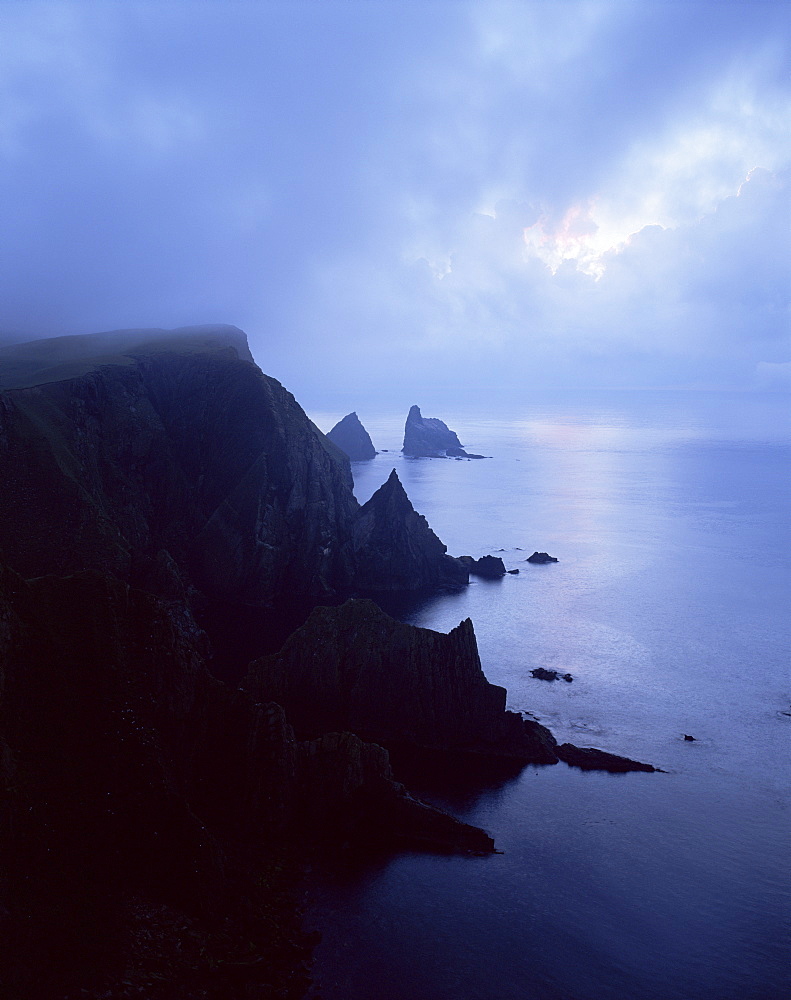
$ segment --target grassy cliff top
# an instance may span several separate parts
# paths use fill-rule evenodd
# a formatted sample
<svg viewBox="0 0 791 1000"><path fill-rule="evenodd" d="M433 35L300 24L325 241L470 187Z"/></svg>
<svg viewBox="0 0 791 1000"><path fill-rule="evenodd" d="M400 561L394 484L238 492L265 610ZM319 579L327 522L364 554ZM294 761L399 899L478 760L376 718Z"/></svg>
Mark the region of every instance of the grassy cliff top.
<svg viewBox="0 0 791 1000"><path fill-rule="evenodd" d="M78 377L104 365L131 365L138 356L162 353L178 353L187 354L222 351L232 348L240 359L253 362L245 334L237 327L226 325L208 325L173 329L134 329L42 339L0 347L0 389L21 388Z"/></svg>

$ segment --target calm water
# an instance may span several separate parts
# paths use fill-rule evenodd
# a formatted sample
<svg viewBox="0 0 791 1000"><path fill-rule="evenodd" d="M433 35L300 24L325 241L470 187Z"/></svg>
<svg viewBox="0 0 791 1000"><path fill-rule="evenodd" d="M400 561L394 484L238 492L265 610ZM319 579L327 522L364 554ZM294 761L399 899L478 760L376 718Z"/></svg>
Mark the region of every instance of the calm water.
<svg viewBox="0 0 791 1000"><path fill-rule="evenodd" d="M406 460L400 456L404 414L359 413L378 448L391 451L354 467L357 496L364 502L395 467L415 507L424 514L454 555L496 553L521 573L403 609L402 618L443 632L471 616L488 678L508 688L510 708L532 712L560 738L653 762L670 773L614 776L558 767L526 768L516 780L477 793L422 787L421 793L492 833L503 854L477 860L407 854L328 875L316 872L306 921L325 935L316 952L316 992L324 1000L771 1000L789 995L789 837L790 628L791 401L788 397L683 393L619 393L542 399L499 417L461 409L438 411L471 450L493 456L488 461ZM572 672L574 683L536 681L528 672L538 665ZM534 567L523 560L536 548L558 557L558 564ZM312 414L326 431L341 414Z"/></svg>

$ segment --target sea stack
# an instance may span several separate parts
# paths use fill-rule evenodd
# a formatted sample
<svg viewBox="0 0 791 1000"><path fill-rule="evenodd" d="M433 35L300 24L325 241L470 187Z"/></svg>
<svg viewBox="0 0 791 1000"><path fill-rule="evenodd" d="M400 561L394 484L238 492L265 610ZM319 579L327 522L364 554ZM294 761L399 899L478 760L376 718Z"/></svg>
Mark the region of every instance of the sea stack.
<svg viewBox="0 0 791 1000"><path fill-rule="evenodd" d="M328 432L327 437L331 441L353 461L368 460L375 457L376 451L369 435L357 416L356 411L347 415Z"/></svg>
<svg viewBox="0 0 791 1000"><path fill-rule="evenodd" d="M405 427L404 445L402 451L406 457L444 457L481 458L484 456L468 454L463 448L458 437L441 419L422 417L420 408L414 404L409 411Z"/></svg>

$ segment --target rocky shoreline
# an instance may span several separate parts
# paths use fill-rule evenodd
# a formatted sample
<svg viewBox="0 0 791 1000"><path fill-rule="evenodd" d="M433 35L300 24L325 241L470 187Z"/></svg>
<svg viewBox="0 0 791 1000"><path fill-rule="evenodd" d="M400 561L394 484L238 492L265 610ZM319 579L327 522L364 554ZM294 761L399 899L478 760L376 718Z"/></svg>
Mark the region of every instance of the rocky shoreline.
<svg viewBox="0 0 791 1000"><path fill-rule="evenodd" d="M505 710L505 691L485 680L469 620L445 635L396 622L370 600L341 601L349 594L390 594L465 586L471 569L489 575L489 562L471 566L452 557L407 497L395 471L364 506L353 496L349 457L313 425L288 391L254 366L243 333L230 326L61 338L0 349L0 470L4 485L0 500L0 840L6 867L0 887L0 944L5 994L15 1000L31 995L175 996L302 995L308 941L299 934L287 888L303 857L330 845L488 853L495 849L491 836L417 800L393 773L388 750L517 767L530 763L654 770L598 751L559 745L546 727ZM283 643L274 608L284 595L314 611ZM242 682L217 666L220 648L250 665Z"/></svg>

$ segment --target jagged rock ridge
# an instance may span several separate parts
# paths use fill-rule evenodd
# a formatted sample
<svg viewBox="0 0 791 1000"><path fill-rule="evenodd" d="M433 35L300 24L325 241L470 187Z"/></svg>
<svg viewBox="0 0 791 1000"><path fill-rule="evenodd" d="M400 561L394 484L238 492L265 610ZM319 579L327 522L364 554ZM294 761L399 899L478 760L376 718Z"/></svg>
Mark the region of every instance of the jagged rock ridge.
<svg viewBox="0 0 791 1000"><path fill-rule="evenodd" d="M370 600L350 600L340 607L317 607L302 628L293 633L279 653L254 661L243 686L258 698L274 700L283 705L297 730L308 734L332 728L349 728L378 743L404 743L445 751L465 751L535 763L554 764L559 760L588 769L654 771L654 767L591 748L581 749L565 743L559 748L549 729L505 709L506 689L489 683L482 670L472 623L468 618L447 635L395 621Z"/></svg>
<svg viewBox="0 0 791 1000"><path fill-rule="evenodd" d="M422 418L420 408L414 404L409 411L405 427L404 443L402 450L406 457L451 457L482 458L483 456L468 454L462 446L455 432L451 431L443 421L437 418Z"/></svg>
<svg viewBox="0 0 791 1000"><path fill-rule="evenodd" d="M308 734L332 728L348 728L382 742L403 741L443 750L469 750L528 761L555 763L554 740L544 727L525 723L519 715L505 711L506 690L489 683L482 671L472 624L468 618L447 635L397 622L368 600L350 600L340 607L316 608L304 626L289 638L280 653L254 662L243 686L260 698L270 698L284 705L296 728Z"/></svg>
<svg viewBox="0 0 791 1000"><path fill-rule="evenodd" d="M353 461L368 460L375 457L376 451L369 435L357 416L356 412L352 412L344 417L328 432L327 437Z"/></svg>
<svg viewBox="0 0 791 1000"><path fill-rule="evenodd" d="M354 583L359 589L376 592L420 589L427 587L452 587L466 584L469 579L468 570L460 560L447 555L447 548L430 528L426 519L415 511L394 469L388 479L361 508L352 528L352 561L354 568Z"/></svg>

